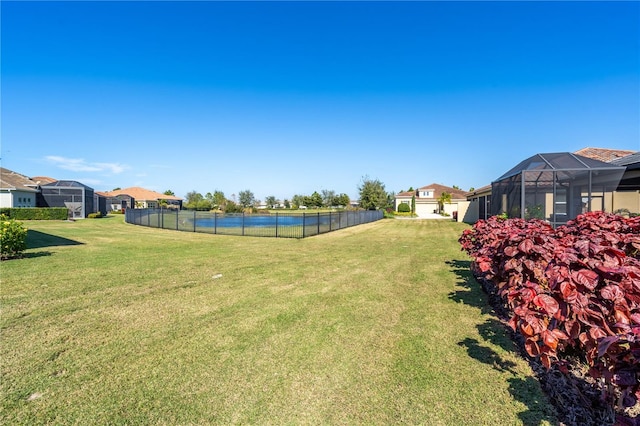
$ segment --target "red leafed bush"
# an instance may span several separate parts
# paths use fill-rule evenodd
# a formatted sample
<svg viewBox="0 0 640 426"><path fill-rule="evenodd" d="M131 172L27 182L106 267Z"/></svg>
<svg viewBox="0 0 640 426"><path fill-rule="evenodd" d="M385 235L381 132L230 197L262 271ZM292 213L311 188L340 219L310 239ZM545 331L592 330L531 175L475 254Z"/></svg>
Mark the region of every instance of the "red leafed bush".
<svg viewBox="0 0 640 426"><path fill-rule="evenodd" d="M465 231L459 240L462 247L473 259L472 270L478 276L492 281L511 315L510 326L524 337L526 350L531 356L538 357L547 368L554 364L564 365L566 351L571 347L571 353L581 355L590 368L590 375L604 383L603 391L607 398L619 408L635 406L640 396L640 218L627 218L603 212L593 212L582 215L556 230L541 220L503 219L495 217L479 222L471 229Z"/></svg>

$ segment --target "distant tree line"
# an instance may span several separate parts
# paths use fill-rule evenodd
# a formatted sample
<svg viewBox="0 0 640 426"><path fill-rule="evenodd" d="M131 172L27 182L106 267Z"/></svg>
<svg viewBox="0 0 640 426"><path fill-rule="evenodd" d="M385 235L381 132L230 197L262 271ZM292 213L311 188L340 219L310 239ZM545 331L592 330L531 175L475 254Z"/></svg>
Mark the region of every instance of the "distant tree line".
<svg viewBox="0 0 640 426"><path fill-rule="evenodd" d="M183 205L184 209L206 211L217 210L229 213L252 210L261 205L261 200L256 199L252 191L248 190L239 191L236 199L236 194L232 194L228 199L222 191L216 189L213 193L208 192L204 195L194 190L187 193ZM351 204L350 197L344 193L338 194L332 190L321 190L320 192L315 191L310 195L295 194L291 199L280 200L272 195L265 197L264 206L269 209L284 208L288 209L311 208L348 208ZM364 176L358 188L360 208L367 209L380 209L393 208L395 194L386 192L384 184L378 180L373 180ZM167 190L164 195L174 195L171 190Z"/></svg>

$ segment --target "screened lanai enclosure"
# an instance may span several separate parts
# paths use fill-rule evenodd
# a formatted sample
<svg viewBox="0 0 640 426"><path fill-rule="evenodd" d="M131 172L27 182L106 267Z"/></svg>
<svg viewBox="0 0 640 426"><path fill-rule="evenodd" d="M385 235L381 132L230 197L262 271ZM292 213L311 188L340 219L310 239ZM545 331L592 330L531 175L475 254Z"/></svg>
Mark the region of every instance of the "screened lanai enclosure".
<svg viewBox="0 0 640 426"><path fill-rule="evenodd" d="M525 219L536 218L550 222L554 227L565 223L582 213L601 210L611 212L613 207L613 194L626 168L566 152L558 153L537 154L523 161L492 183L491 207L493 216L507 212L508 217Z"/></svg>
<svg viewBox="0 0 640 426"><path fill-rule="evenodd" d="M84 218L90 213L94 212L94 190L80 182L64 180L62 181L57 181L41 186L41 191L38 195L38 205L46 207L66 207L69 211L70 217L75 219L80 218Z"/></svg>

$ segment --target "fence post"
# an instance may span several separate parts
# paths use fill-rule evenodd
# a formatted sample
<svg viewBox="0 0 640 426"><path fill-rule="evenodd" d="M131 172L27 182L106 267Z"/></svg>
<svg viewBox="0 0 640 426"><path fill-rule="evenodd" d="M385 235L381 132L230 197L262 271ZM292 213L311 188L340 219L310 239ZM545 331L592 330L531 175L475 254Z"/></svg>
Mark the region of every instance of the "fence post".
<svg viewBox="0 0 640 426"><path fill-rule="evenodd" d="M302 232L302 238L305 238L306 219L306 213L303 213L303 218L302 227L303 225Z"/></svg>
<svg viewBox="0 0 640 426"><path fill-rule="evenodd" d="M275 215L275 236L277 239L278 235L278 212L276 212Z"/></svg>
<svg viewBox="0 0 640 426"><path fill-rule="evenodd" d="M180 229L179 228L179 216L180 210L176 210L176 221L175 226L176 224L176 230Z"/></svg>
<svg viewBox="0 0 640 426"><path fill-rule="evenodd" d="M198 211L194 210L193 215L193 232L196 232L196 212Z"/></svg>
<svg viewBox="0 0 640 426"><path fill-rule="evenodd" d="M242 236L244 236L245 230L244 232L245 226L245 213L243 210L242 217Z"/></svg>
<svg viewBox="0 0 640 426"><path fill-rule="evenodd" d="M330 211L329 213L329 232L333 231L332 230L332 216Z"/></svg>
<svg viewBox="0 0 640 426"><path fill-rule="evenodd" d="M217 234L217 212L214 212L214 234Z"/></svg>
<svg viewBox="0 0 640 426"><path fill-rule="evenodd" d="M320 232L320 212L318 212L317 215L317 233L319 236Z"/></svg>

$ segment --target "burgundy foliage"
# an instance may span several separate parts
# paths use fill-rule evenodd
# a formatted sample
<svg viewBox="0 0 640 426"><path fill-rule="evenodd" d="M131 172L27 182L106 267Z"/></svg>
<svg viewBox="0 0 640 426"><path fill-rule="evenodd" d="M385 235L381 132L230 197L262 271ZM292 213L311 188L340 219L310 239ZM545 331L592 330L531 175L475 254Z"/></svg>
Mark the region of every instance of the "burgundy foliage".
<svg viewBox="0 0 640 426"><path fill-rule="evenodd" d="M473 258L472 269L477 276L493 281L500 296L511 314L510 326L524 337L527 354L538 358L548 368L553 364L566 368L567 351L581 355L590 368L589 375L603 383L603 396L619 408L634 406L640 397L640 217L628 218L604 212L590 212L582 215L555 230L542 220L503 219L496 217L480 221L471 229L465 230L459 240L463 250Z"/></svg>

